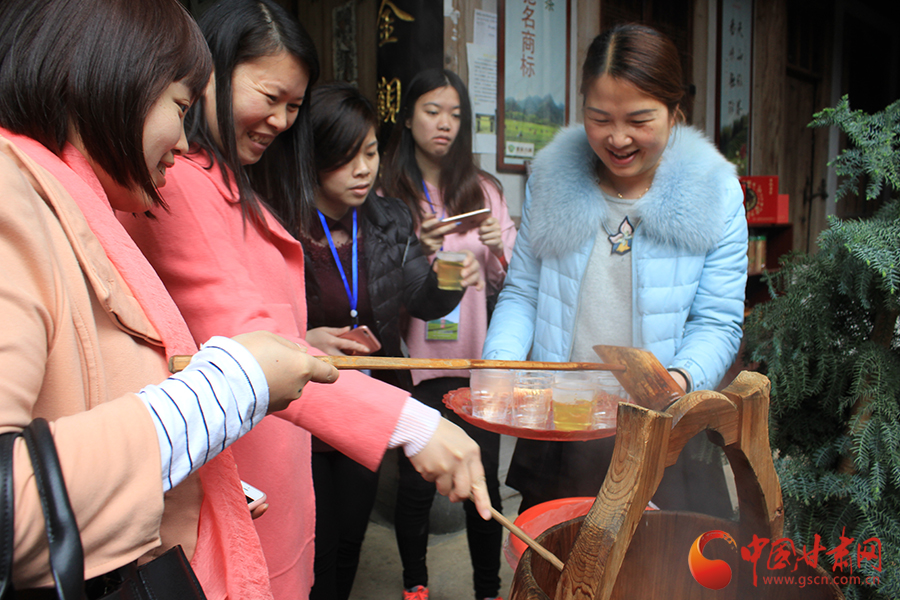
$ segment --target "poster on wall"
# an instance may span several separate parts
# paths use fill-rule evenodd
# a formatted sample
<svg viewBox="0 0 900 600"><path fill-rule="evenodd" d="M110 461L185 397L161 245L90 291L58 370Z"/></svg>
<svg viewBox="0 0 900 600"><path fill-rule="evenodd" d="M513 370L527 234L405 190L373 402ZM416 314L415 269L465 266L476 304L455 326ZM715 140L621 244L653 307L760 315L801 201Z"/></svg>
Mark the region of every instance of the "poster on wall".
<svg viewBox="0 0 900 600"><path fill-rule="evenodd" d="M472 102L473 116L473 152L481 154L496 154L497 62L497 14L476 9L474 15L473 37L475 41L466 45L467 64L469 77L468 86Z"/></svg>
<svg viewBox="0 0 900 600"><path fill-rule="evenodd" d="M498 4L499 27L498 33L497 130L497 170L507 172L526 172L526 166L568 120L569 0L500 0Z"/></svg>
<svg viewBox="0 0 900 600"><path fill-rule="evenodd" d="M739 175L749 175L752 45L753 0L720 0L720 18L719 51L720 55L718 120L717 129L718 147L725 157L736 165Z"/></svg>

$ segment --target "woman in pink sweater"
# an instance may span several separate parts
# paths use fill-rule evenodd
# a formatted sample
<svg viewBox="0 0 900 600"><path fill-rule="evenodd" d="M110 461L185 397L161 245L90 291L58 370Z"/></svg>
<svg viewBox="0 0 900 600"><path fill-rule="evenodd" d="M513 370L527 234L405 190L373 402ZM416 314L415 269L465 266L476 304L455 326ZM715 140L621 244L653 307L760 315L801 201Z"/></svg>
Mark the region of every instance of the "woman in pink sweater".
<svg viewBox="0 0 900 600"><path fill-rule="evenodd" d="M405 89L399 119L386 150L382 170L382 187L386 195L403 199L412 212L424 253L433 261L437 250L472 252L482 266L488 286L483 290L468 290L456 310L443 318L438 332L425 321L412 318L403 335L412 357L480 359L488 321L487 294L501 289L516 233L498 180L475 166L472 154L472 112L467 88L455 72L432 68L417 74ZM408 461L401 458L395 528L403 566L404 600L428 600L426 559L429 511L434 497L434 488L416 476ZM499 568L502 530L497 522L482 522L471 503L466 505L467 532L474 573L475 598L496 598L500 588ZM435 408L443 409L442 398L449 391L469 385L468 371L413 371L414 395ZM477 428L459 419L459 423L480 444L493 508L500 510L498 469L500 436ZM490 216L471 230L440 222L441 218L462 214L481 208L490 208ZM443 332L446 322L457 324L446 328L450 333Z"/></svg>
<svg viewBox="0 0 900 600"><path fill-rule="evenodd" d="M186 116L192 151L170 168L163 196L169 211L154 210L154 218L127 215L122 221L159 273L182 312L195 339L204 339L212 331L236 333L265 328L305 345L306 311L302 245L289 233L312 209L314 171L305 95L318 74L318 58L308 33L275 2L268 0L222 0L205 12L199 23L214 56L214 76L197 106ZM311 586L314 549L314 503L310 464L310 432L372 470L376 469L386 448L402 446L420 472L456 501L474 495L485 517L490 515L477 446L456 427L400 390L353 371L345 371L333 389L309 385L300 399L287 410L267 418L233 450L242 479L266 493L270 507L265 515L255 521L267 560L275 598L306 598ZM270 206L286 218L276 219Z"/></svg>

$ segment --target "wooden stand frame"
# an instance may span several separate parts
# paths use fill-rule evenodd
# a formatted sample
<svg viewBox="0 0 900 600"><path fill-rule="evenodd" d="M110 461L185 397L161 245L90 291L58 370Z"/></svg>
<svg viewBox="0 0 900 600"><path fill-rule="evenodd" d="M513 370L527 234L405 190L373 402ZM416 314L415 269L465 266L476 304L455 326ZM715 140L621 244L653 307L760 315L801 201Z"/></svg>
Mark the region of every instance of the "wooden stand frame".
<svg viewBox="0 0 900 600"><path fill-rule="evenodd" d="M690 544L706 531L721 530L732 536L738 547L748 546L754 536L776 540L782 537L784 515L781 494L768 440L769 380L762 375L744 371L723 392L699 391L684 396L662 411L624 403L619 404L617 441L610 469L590 512L584 517L563 523L538 536L537 541L564 562L562 573L527 549L519 562L510 596L512 600L624 599L645 598L732 600L752 598L778 599L842 599L841 591L831 583L796 586L754 583L753 564L743 560L725 543L711 545L705 552L708 558L721 558L731 565L734 577L726 587L716 591L701 586L691 575L687 560ZM665 468L673 464L689 439L706 429L712 441L722 446L733 470L737 487L740 517L734 521L694 513L645 510L662 477ZM829 582L828 572L801 563L791 575Z"/></svg>

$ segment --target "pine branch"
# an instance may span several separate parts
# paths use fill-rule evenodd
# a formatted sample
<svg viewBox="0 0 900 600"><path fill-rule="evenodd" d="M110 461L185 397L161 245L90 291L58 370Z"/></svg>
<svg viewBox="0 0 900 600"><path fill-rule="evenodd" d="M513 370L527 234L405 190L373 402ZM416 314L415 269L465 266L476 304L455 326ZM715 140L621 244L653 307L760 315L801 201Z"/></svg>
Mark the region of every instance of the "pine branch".
<svg viewBox="0 0 900 600"><path fill-rule="evenodd" d="M900 188L900 160L898 160L898 147L900 147L900 101L894 102L883 111L872 115L850 109L849 98L845 95L835 108L827 108L815 114L810 127L834 126L841 127L855 147L846 150L829 164L839 176L847 176L836 196L836 201L857 188L857 179L863 174L869 175L871 179L866 189L866 199L873 199L880 195L885 181L896 190Z"/></svg>
<svg viewBox="0 0 900 600"><path fill-rule="evenodd" d="M776 467L782 487L785 510L785 533L798 544L810 546L816 533L833 549L842 534L861 540L877 537L881 540L885 569L879 574L867 566L860 567L863 573L881 576L880 586L850 585L843 590L848 598L875 599L900 598L900 322L900 200L889 201L869 219L856 221L829 219L829 228L819 236L816 255L792 254L780 260L780 271L763 276L772 300L755 308L745 323L746 358L758 363L771 380L770 441L777 454ZM836 126L846 133L852 145L830 164L843 179L838 197L858 192L864 180L867 200L900 189L900 100L875 116L851 110L845 97L837 107L819 112L811 126Z"/></svg>

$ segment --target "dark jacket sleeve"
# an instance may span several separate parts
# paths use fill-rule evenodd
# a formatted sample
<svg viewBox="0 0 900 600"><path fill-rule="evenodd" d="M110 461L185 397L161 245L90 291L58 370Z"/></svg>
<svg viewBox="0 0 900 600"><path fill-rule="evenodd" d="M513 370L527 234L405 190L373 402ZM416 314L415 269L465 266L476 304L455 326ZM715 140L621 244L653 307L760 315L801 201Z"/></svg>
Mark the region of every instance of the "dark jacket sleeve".
<svg viewBox="0 0 900 600"><path fill-rule="evenodd" d="M463 297L464 291L442 290L438 288L438 280L430 262L423 254L420 243L414 232L410 230L403 264L404 278L403 303L410 315L416 318L424 320L438 319L449 313L457 306Z"/></svg>

